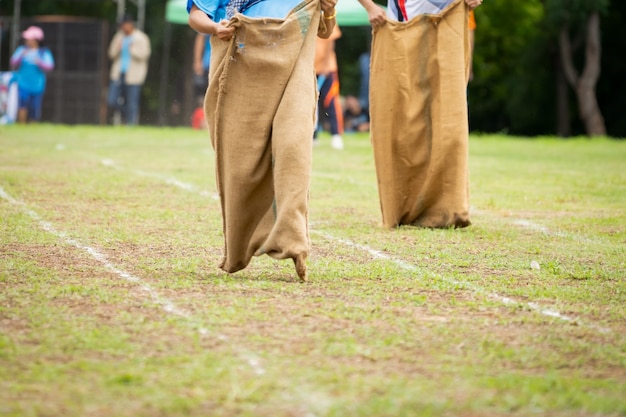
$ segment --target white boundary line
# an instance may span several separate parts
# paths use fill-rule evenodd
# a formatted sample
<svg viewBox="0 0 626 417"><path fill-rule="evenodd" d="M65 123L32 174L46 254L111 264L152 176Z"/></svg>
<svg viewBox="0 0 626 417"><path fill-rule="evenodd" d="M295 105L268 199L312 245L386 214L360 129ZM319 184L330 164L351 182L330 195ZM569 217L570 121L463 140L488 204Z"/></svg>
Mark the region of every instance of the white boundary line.
<svg viewBox="0 0 626 417"><path fill-rule="evenodd" d="M311 232L319 235L331 241L334 241L367 253L374 258L392 262L401 269L411 272L416 272L430 276L444 282L465 288L479 294L483 294L504 304L525 307L542 315L558 319L565 322L573 323L593 329L603 333L610 333L611 329L607 328L591 323L583 323L580 319L562 314L555 310L545 308L534 302L521 302L508 297L486 291L484 288L477 286L465 281L461 281L445 277L438 274L426 274L417 267L404 260L386 254L380 251L367 246L356 243L350 240L339 238L324 232L313 230ZM170 177L166 177L156 174L146 174L140 174L146 176L163 180L170 184L187 191L195 192L196 187L190 184L184 183ZM110 160L106 160L103 164L123 171L123 169ZM208 195L211 193L206 192L202 195Z"/></svg>
<svg viewBox="0 0 626 417"><path fill-rule="evenodd" d="M152 287L145 283L139 278L117 267L111 263L103 253L70 237L65 233L57 229L49 222L42 219L40 215L27 207L25 203L17 200L11 196L0 186L0 197L12 204L21 207L23 211L39 224L42 229L58 237L65 243L90 254L96 260L102 264L109 271L131 283L136 284L144 291L150 295L153 300L167 312L186 319L190 319L190 315L176 306L169 300L159 295ZM203 328L199 328L200 334L208 334L207 330Z"/></svg>
<svg viewBox="0 0 626 417"><path fill-rule="evenodd" d="M594 244L601 244L605 243L601 240L588 238L582 235L563 232L556 230L552 230L545 226L526 219L512 219L513 224L529 230L544 234L548 236L553 236L568 239L583 243Z"/></svg>
<svg viewBox="0 0 626 417"><path fill-rule="evenodd" d="M0 185L0 197L11 204L19 207L30 217L39 224L42 229L60 239L65 243L83 251L89 254L109 271L130 283L136 284L139 288L148 294L156 304L160 305L165 312L185 319L190 322L195 327L202 336L208 335L209 331L205 328L199 325L196 319L187 312L179 308L170 300L162 296L153 288L138 277L116 266L108 260L105 254L92 247L81 243L77 240L68 236L65 232L61 231L56 228L49 222L43 220L41 216L34 211L27 207L25 203L17 200L11 196ZM263 375L265 371L261 365L259 359L250 353L239 350L238 353L254 371L258 375ZM227 337L223 335L216 335L217 339L221 341L227 340Z"/></svg>
<svg viewBox="0 0 626 417"><path fill-rule="evenodd" d="M374 258L389 261L393 263L401 269L411 272L416 272L439 280L454 285L465 288L474 292L496 300L506 305L511 305L525 307L542 315L559 319L566 322L575 323L579 325L594 329L602 333L610 333L611 329L606 328L593 324L587 324L576 318L562 314L558 311L542 307L538 303L530 302L521 302L505 296L500 295L494 292L489 292L482 288L466 281L461 281L443 276L439 274L430 273L426 273L416 266L411 264L404 260L386 254L378 250L344 239L335 237L326 233L318 231L313 232L327 239L368 253Z"/></svg>
<svg viewBox="0 0 626 417"><path fill-rule="evenodd" d="M175 178L154 173L144 172L146 171L131 169L130 171L139 176L157 179L164 182L169 185L171 185L181 189L207 197L207 196L215 200L219 200L219 196L217 193L213 193L206 190L200 190L194 185L183 182ZM102 165L112 168L119 171L128 170L121 167L114 161L110 159L101 160Z"/></svg>

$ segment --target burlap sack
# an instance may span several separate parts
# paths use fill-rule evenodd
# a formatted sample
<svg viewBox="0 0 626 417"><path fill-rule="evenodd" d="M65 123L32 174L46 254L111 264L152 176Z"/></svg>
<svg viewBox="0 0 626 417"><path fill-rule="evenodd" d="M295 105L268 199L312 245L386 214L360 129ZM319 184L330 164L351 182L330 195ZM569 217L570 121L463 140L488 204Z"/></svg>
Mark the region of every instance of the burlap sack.
<svg viewBox="0 0 626 417"><path fill-rule="evenodd" d="M413 225L427 227L463 227L469 225L468 148L468 119L466 93L469 70L470 49L467 10L463 0L456 0L439 15L420 15L405 23L389 21L373 34L370 81L371 137L373 145L381 206L384 226Z"/></svg>
<svg viewBox="0 0 626 417"><path fill-rule="evenodd" d="M277 259L306 257L309 250L308 221L308 196L316 99L316 85L313 67L316 36L320 22L319 0L308 0L301 3L284 19L254 19L238 14L228 23L236 27L236 34L229 43L212 38L212 53L208 88L205 100L205 111L212 142L216 155L216 171L218 190L221 200L225 246L224 257L220 265L225 271L234 272L246 267L254 255L267 254Z"/></svg>

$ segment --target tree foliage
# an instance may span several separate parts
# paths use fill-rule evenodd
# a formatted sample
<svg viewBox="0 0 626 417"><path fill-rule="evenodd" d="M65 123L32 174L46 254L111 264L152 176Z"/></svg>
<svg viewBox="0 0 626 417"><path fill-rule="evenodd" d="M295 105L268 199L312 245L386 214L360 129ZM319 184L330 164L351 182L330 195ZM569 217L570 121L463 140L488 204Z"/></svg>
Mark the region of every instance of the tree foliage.
<svg viewBox="0 0 626 417"><path fill-rule="evenodd" d="M626 40L622 33L624 13L626 2L603 0L530 0L522 2L513 2L506 0L492 0L476 10L478 26L476 34L475 67L475 78L469 88L471 125L474 130L489 131L502 131L525 135L552 134L556 132L557 120L557 91L560 61L559 56L559 34L564 24L569 28L573 46L584 45L586 22L590 13L599 12L602 19L602 55L601 76L597 87L599 104L605 117L608 134L615 136L626 136L626 123L616 109L623 108L625 99L623 95L611 90L610 85L624 85L623 77L616 75L624 72L626 65L618 58L626 46ZM572 134L582 134L586 130L578 118L577 105L574 93L567 98ZM582 68L585 56L581 47L573 56L573 61L577 67Z"/></svg>
<svg viewBox="0 0 626 417"><path fill-rule="evenodd" d="M606 123L608 135L626 137L626 119L622 114L626 104L626 77L626 61L621 59L626 48L626 38L623 34L623 23L626 19L626 1L594 0L491 0L476 10L477 28L474 61L474 78L469 87L470 124L473 131L506 132L522 135L554 134L557 130L557 94L559 59L559 30L564 25L568 26L573 48L579 45L580 30L590 13L599 11L601 18L601 34L602 46L601 75L597 85L597 99ZM166 75L168 95L171 99L184 100L183 93L188 86L191 72L191 48L194 32L185 25L172 25L172 46L167 53L163 48L165 31L164 16L165 0L147 0L147 17L145 29L152 42L153 52L148 79L144 88L144 112L148 112L148 120L157 120L158 102L163 54L168 53L169 71ZM118 5L112 0L22 0L22 16L54 14L96 17L108 20L113 28ZM370 40L370 28L344 28L344 37L337 42L337 48L343 94L357 94L359 81L357 61L359 55L367 50ZM570 116L572 134L583 134L585 130L578 117L576 95L569 91L566 111ZM0 14L5 17L12 15L13 0L0 0ZM573 55L573 63L580 69L584 63L583 49L578 49ZM131 1L127 0L130 13L136 12ZM385 4L386 0L375 0L380 4Z"/></svg>
<svg viewBox="0 0 626 417"><path fill-rule="evenodd" d="M98 17L98 18L109 17L114 18L118 6L111 0L38 0L36 1L22 1L21 6L21 12L23 16L44 15L60 15L75 16ZM13 13L13 1L5 0L1 2L7 4L2 7L2 14Z"/></svg>
<svg viewBox="0 0 626 417"><path fill-rule="evenodd" d="M558 28L564 24L569 25L580 25L584 23L589 15L595 12L606 14L610 4L610 0L543 0L545 4L545 14L548 23L554 27Z"/></svg>
<svg viewBox="0 0 626 417"><path fill-rule="evenodd" d="M549 51L542 51L544 33L539 29L544 16L544 11L540 0L530 0L522 2L512 2L508 0L494 0L475 10L477 23L475 51L474 56L474 78L469 87L471 125L473 129L485 131L505 131L518 132L524 126L533 133L546 129L552 122L540 119L540 114L546 114L545 107L550 98L542 97L540 86L548 76L550 61L546 69L545 61ZM535 61L543 61L545 65L535 65Z"/></svg>

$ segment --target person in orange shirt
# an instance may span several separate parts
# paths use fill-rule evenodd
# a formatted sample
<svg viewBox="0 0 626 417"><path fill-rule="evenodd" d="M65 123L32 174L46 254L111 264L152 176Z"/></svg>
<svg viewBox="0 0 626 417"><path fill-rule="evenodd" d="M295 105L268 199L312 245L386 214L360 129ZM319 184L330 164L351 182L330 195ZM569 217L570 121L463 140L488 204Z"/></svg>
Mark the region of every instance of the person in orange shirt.
<svg viewBox="0 0 626 417"><path fill-rule="evenodd" d="M328 115L330 122L330 128L332 136L331 146L339 150L344 148L342 136L344 128L343 123L343 114L340 102L340 95L337 60L335 50L335 41L341 37L341 31L336 23L329 39L317 38L316 43L316 49L314 66L317 78L319 92L318 111L318 123L322 114Z"/></svg>
<svg viewBox="0 0 626 417"><path fill-rule="evenodd" d="M469 22L470 38L471 48L470 63L470 67L469 65L470 71L469 80L471 81L473 78L473 56L475 41L475 31L477 27L473 9L469 13Z"/></svg>

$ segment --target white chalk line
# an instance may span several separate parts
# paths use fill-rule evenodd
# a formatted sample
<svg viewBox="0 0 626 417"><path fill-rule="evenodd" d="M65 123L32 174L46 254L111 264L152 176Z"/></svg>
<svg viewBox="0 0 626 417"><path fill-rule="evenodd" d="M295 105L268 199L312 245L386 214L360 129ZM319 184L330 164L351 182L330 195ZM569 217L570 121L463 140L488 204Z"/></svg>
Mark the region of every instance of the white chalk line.
<svg viewBox="0 0 626 417"><path fill-rule="evenodd" d="M465 281L460 281L437 274L423 272L416 266L402 259L392 256L368 246L362 245L346 239L336 237L327 233L315 230L310 232L320 235L328 240L337 242L349 247L352 247L366 253L375 258L391 262L400 268L407 271L419 273L423 275L427 275L444 282L461 287L496 300L506 305L524 307L543 315L596 330L603 333L608 333L612 330L592 323L585 323L577 318L565 315L555 310L543 307L534 302L521 302L505 296L500 295L494 292L488 292L483 288ZM190 184L182 183L169 177L165 177L157 174L149 174L148 176L155 178L164 178L168 179L168 184L173 185L187 191L193 191L196 187ZM108 166L116 166L112 161Z"/></svg>
<svg viewBox="0 0 626 417"><path fill-rule="evenodd" d="M172 301L162 296L153 288L138 277L116 266L107 259L106 255L94 248L84 244L69 236L64 232L54 227L51 223L46 221L38 214L29 208L25 203L14 198L6 192L2 186L0 186L0 197L13 205L20 207L22 211L38 223L43 230L59 238L65 243L83 251L89 254L109 271L129 282L135 284L142 290L148 294L156 304L161 306L164 311L175 316L185 319L193 325L202 336L209 336L209 331L205 328L199 325L198 321L190 314L176 306ZM238 353L245 359L247 363L254 371L257 375L261 375L265 373L264 369L261 365L259 359L254 355L240 350ZM220 334L215 337L221 341L226 341L227 337Z"/></svg>
<svg viewBox="0 0 626 417"><path fill-rule="evenodd" d="M134 169L129 169L123 168L114 161L110 159L104 159L101 161L102 165L121 171L127 170L139 176L156 179L165 182L165 183L190 192L198 194L205 197L209 197L215 200L219 200L219 195L216 193L200 189L194 185L184 182L172 177L166 176L160 174L147 172L142 170Z"/></svg>
<svg viewBox="0 0 626 417"><path fill-rule="evenodd" d="M383 252L364 245L359 244L346 239L338 238L327 233L318 231L311 231L329 240L338 242L346 246L354 248L367 253L375 259L385 260L393 263L401 269L409 272L418 273L423 276L427 276L477 293L498 301L503 304L527 308L545 316L554 318L596 330L603 333L610 333L612 330L592 323L585 323L577 318L562 314L555 310L543 307L534 302L521 302L494 292L490 292L481 287L466 281L461 281L438 274L423 271L418 267L402 259L387 254Z"/></svg>
<svg viewBox="0 0 626 417"><path fill-rule="evenodd" d="M508 222L527 230L549 236L572 240L583 243L594 244L603 244L603 241L586 237L579 234L563 232L558 230L551 229L544 225L527 219L521 218L497 216L500 218ZM494 213L471 207L471 213L489 216L492 216Z"/></svg>
<svg viewBox="0 0 626 417"><path fill-rule="evenodd" d="M579 235L567 233L555 230L552 230L545 226L526 219L522 219L510 218L509 221L515 225L519 226L528 230L544 234L545 235L558 237L586 243L603 243ZM156 179L164 182L169 185L206 197L208 196L214 200L219 200L219 196L217 193L199 189L195 185L184 182L172 177L136 169L129 170L139 176ZM348 177L342 177L331 173L313 172L312 176L340 182L346 182L355 185L376 189L376 184L366 183L354 180ZM105 159L101 161L103 165L110 167L117 170L124 170L116 162L110 159ZM472 207L472 213L486 214L483 210Z"/></svg>
<svg viewBox="0 0 626 417"><path fill-rule="evenodd" d="M592 240L579 236L558 231L554 231L543 225L526 219L518 218L513 218L509 220L514 224L528 230L536 232L541 233L548 236L553 236L570 239L592 243Z"/></svg>

